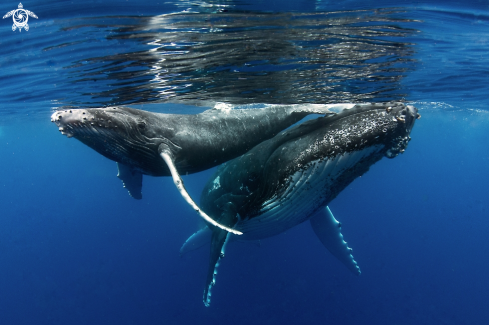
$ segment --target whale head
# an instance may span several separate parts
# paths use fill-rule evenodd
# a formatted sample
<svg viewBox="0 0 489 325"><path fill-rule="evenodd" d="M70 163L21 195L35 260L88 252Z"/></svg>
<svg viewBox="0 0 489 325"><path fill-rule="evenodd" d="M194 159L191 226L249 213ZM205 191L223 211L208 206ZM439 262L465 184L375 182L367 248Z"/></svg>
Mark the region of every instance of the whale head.
<svg viewBox="0 0 489 325"><path fill-rule="evenodd" d="M410 133L419 115L415 107L401 103L374 103L372 104L359 104L334 115L307 121L287 130L255 147L244 155L222 166L204 188L201 198L201 207L208 213L215 216L221 215L223 207L229 199L235 205L239 215L247 221L237 222L236 228L244 233L243 238L261 239L278 234L306 220L315 212L328 204L355 179L368 171L371 166L384 157L393 158L405 151L411 138Z"/></svg>
<svg viewBox="0 0 489 325"><path fill-rule="evenodd" d="M52 114L51 121L57 125L60 132L70 138L73 137L110 159L135 168L143 172L156 169L152 165L158 156L158 147L164 140L163 132L157 132L153 117L154 113L137 110L125 107L107 107L105 108L77 109L60 110Z"/></svg>

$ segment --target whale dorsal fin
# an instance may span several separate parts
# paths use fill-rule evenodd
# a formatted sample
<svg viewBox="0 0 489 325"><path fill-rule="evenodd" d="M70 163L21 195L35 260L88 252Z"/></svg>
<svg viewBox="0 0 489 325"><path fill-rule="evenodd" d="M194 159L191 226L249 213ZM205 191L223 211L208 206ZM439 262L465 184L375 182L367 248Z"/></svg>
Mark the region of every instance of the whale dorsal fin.
<svg viewBox="0 0 489 325"><path fill-rule="evenodd" d="M127 189L132 197L136 199L142 199L142 173L126 165L117 162L118 169L118 173L117 177L123 181L123 187Z"/></svg>
<svg viewBox="0 0 489 325"><path fill-rule="evenodd" d="M328 207L324 207L309 220L314 231L324 246L354 274L359 275L361 272L359 267L351 254L352 249L348 247L347 243L345 242L341 233L341 224L336 220Z"/></svg>

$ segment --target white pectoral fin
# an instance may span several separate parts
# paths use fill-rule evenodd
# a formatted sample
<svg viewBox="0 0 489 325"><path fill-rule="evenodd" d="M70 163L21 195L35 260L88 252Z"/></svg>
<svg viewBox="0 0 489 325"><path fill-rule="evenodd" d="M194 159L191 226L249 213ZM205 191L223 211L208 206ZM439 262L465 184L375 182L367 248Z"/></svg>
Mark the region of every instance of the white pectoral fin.
<svg viewBox="0 0 489 325"><path fill-rule="evenodd" d="M361 273L360 269L353 257L351 253L352 249L348 247L347 243L345 242L341 233L341 224L336 220L328 207L323 208L311 218L310 221L312 227L319 239L325 247L353 273L357 275Z"/></svg>
<svg viewBox="0 0 489 325"><path fill-rule="evenodd" d="M210 244L212 236L212 231L209 227L205 226L189 237L182 246L180 250L180 257L191 251L196 250Z"/></svg>
<svg viewBox="0 0 489 325"><path fill-rule="evenodd" d="M173 162L169 152L165 150L160 151L160 155L167 165L170 171L175 185L186 202L205 220L212 225L220 228L229 232L241 236L242 232L236 230L218 223L210 217L203 211L199 208L190 196L186 190L183 181L180 176Z"/></svg>
<svg viewBox="0 0 489 325"><path fill-rule="evenodd" d="M117 163L118 169L118 173L117 177L123 182L123 186L129 191L130 196L136 199L142 199L142 173L137 171L130 167L120 163Z"/></svg>

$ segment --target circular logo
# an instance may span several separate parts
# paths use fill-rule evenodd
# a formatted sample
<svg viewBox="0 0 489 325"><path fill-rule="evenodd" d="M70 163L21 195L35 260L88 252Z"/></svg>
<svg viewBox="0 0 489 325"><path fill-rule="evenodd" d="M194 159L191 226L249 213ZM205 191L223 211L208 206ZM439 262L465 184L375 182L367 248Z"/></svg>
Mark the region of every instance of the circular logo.
<svg viewBox="0 0 489 325"><path fill-rule="evenodd" d="M19 28L22 28L27 24L28 20L28 16L25 10L23 9L17 9L13 16L13 20L15 25Z"/></svg>
<svg viewBox="0 0 489 325"><path fill-rule="evenodd" d="M3 19L7 18L11 16L12 16L13 20L12 30L15 31L17 28L20 32L24 28L27 32L29 29L29 25L27 24L29 16L30 16L37 19L38 17L32 12L28 10L23 9L23 7L22 3L19 3L18 8L10 11L6 14L3 17Z"/></svg>

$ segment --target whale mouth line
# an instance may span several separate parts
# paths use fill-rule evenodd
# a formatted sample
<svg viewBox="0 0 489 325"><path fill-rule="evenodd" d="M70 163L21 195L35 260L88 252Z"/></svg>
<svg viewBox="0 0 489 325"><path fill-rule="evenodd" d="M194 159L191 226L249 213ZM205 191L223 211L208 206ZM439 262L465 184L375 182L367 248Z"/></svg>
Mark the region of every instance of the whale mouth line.
<svg viewBox="0 0 489 325"><path fill-rule="evenodd" d="M51 121L57 125L60 132L68 137L99 136L108 136L112 135L112 137L119 135L120 138L129 136L135 140L143 136L137 132L128 132L128 130L136 130L136 128L132 128L130 124L126 119L122 118L115 120L108 115L96 116L96 114L83 109L77 109L75 110L68 110L55 112L51 117ZM140 139L141 143L145 143L144 139Z"/></svg>
<svg viewBox="0 0 489 325"><path fill-rule="evenodd" d="M69 138L76 136L87 136L96 135L99 133L97 128L95 128L92 126L85 123L79 122L80 123L72 122L74 123L58 124L58 129L62 135L64 135L68 137Z"/></svg>
<svg viewBox="0 0 489 325"><path fill-rule="evenodd" d="M60 132L69 138L74 137L106 157L115 161L125 164L137 164L130 157L137 153L141 155L142 159L150 162L154 154L152 150L148 147L148 143L153 142L140 133L137 128L131 127L130 122L123 118L115 120L106 115L100 117L80 108L79 110L68 110L55 112L51 117L51 121L57 125Z"/></svg>

